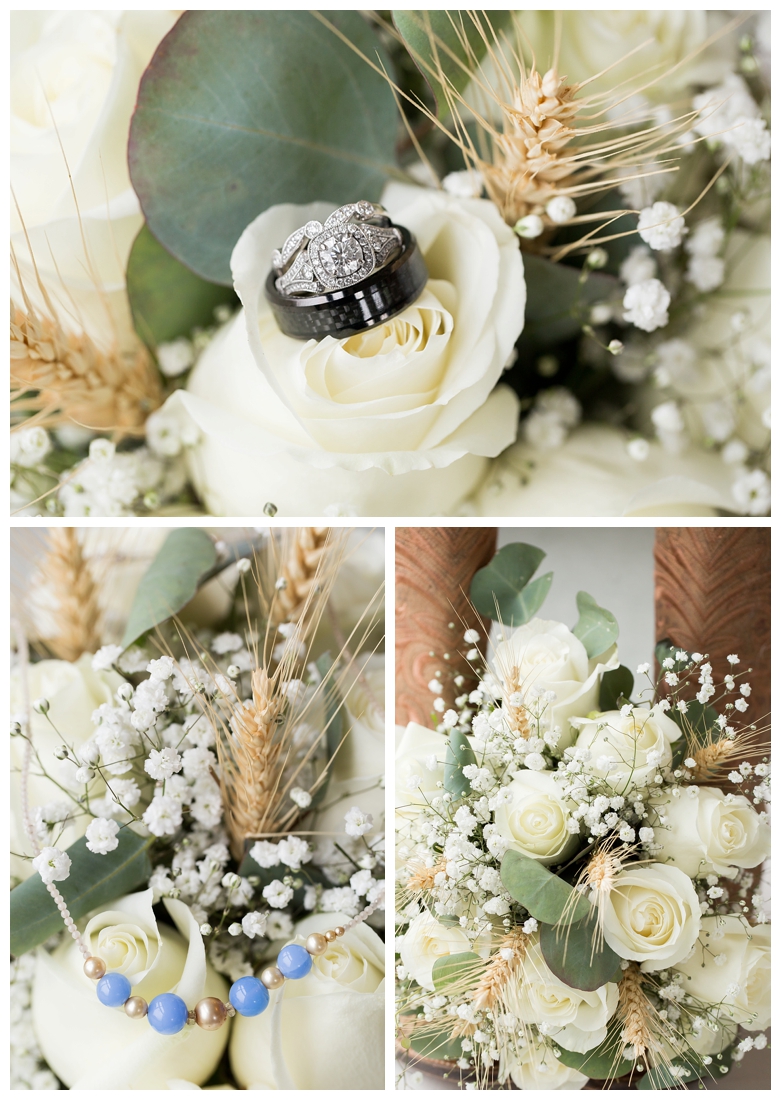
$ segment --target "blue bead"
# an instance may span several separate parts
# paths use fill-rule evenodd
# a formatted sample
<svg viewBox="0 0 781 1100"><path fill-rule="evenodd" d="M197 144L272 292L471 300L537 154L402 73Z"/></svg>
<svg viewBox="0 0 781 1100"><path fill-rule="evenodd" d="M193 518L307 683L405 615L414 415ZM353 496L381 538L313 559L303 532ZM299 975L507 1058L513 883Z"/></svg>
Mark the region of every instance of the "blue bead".
<svg viewBox="0 0 781 1100"><path fill-rule="evenodd" d="M269 1003L269 992L262 982L250 975L239 979L233 983L229 995L230 1002L239 1014L249 1017L257 1016L266 1009Z"/></svg>
<svg viewBox="0 0 781 1100"><path fill-rule="evenodd" d="M188 1017L188 1009L183 999L172 993L164 993L153 998L148 1008L148 1020L153 1029L162 1035L172 1035L178 1033L186 1026Z"/></svg>
<svg viewBox="0 0 781 1100"><path fill-rule="evenodd" d="M101 1003L109 1007L118 1007L124 1004L131 994L131 986L129 980L124 974L117 972L108 972L97 983L96 990L98 998Z"/></svg>
<svg viewBox="0 0 781 1100"><path fill-rule="evenodd" d="M293 979L303 978L312 968L312 958L305 948L299 945L292 944L283 948L278 955L277 964L279 969L286 978Z"/></svg>

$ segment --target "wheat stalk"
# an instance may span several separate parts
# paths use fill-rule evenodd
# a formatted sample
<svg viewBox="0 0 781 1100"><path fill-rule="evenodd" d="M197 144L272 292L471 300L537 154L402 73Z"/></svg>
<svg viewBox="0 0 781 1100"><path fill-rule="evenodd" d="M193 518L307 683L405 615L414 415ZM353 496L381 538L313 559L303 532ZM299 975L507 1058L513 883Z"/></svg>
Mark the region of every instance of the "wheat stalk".
<svg viewBox="0 0 781 1100"><path fill-rule="evenodd" d="M507 933L502 939L496 952L489 963L475 991L474 999L475 1007L481 1010L490 1009L501 999L505 986L518 975L525 957L529 937L520 929L516 928Z"/></svg>
<svg viewBox="0 0 781 1100"><path fill-rule="evenodd" d="M505 695L504 704L510 729L518 733L522 738L529 739L531 729L526 708L523 704L515 705L510 701L514 695L521 694L520 669L514 665L505 679Z"/></svg>
<svg viewBox="0 0 781 1100"><path fill-rule="evenodd" d="M252 700L235 706L230 723L233 736L230 756L221 751L221 784L226 817L234 856L239 860L243 855L245 839L256 832L273 832L279 814L283 793L280 789L280 760L284 741L276 735L277 722L285 703L284 696L280 693L276 679L270 678L264 668L258 668L252 675Z"/></svg>
<svg viewBox="0 0 781 1100"><path fill-rule="evenodd" d="M54 655L65 661L75 662L83 653L94 653L101 644L101 613L99 603L99 589L74 527L50 528L47 537L47 549L39 567L38 584L46 589L47 599L52 605L52 614L46 616L52 626L43 640Z"/></svg>
<svg viewBox="0 0 781 1100"><path fill-rule="evenodd" d="M745 747L738 740L725 737L695 749L693 756L695 764L691 771L694 779L702 781L715 778L726 768L730 766L732 761L743 755Z"/></svg>
<svg viewBox="0 0 781 1100"><path fill-rule="evenodd" d="M140 433L149 414L161 405L164 397L158 374L147 350L138 342L125 351L115 344L107 351L101 350L86 332L69 333L54 316L43 316L27 298L24 309L12 304L10 329L11 385L12 414L26 427L37 425L49 428L68 423L76 423L95 430L114 431L121 435Z"/></svg>
<svg viewBox="0 0 781 1100"><path fill-rule="evenodd" d="M441 861L431 867L419 866L415 867L406 884L406 887L410 892L417 893L434 888L436 875L444 871L446 867L445 861Z"/></svg>
<svg viewBox="0 0 781 1100"><path fill-rule="evenodd" d="M630 961L619 984L619 997L617 1011L617 1017L622 1026L621 1038L623 1043L633 1047L635 1058L639 1058L647 1051L654 1051L658 1046L651 1032L650 1021L651 1007L642 987L643 976L637 963Z"/></svg>
<svg viewBox="0 0 781 1100"><path fill-rule="evenodd" d="M331 529L326 527L297 527L285 550L280 564L276 595L271 608L271 621L275 626L284 622L301 623L310 617L309 609L315 589L322 580L331 542L330 537Z"/></svg>

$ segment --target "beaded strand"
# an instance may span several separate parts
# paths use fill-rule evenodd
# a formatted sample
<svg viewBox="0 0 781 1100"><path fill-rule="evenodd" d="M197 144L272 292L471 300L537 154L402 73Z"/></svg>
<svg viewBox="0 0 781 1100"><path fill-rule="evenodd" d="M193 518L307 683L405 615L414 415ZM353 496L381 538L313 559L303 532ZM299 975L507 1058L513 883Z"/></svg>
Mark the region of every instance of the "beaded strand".
<svg viewBox="0 0 781 1100"><path fill-rule="evenodd" d="M280 950L276 963L263 969L259 979L253 976L240 977L231 987L227 1003L216 997L202 998L193 1009L188 1009L184 1000L175 993L161 993L148 1004L144 998L131 995L131 985L126 976L119 972L108 972L105 963L100 957L87 954L83 968L86 976L95 981L98 999L108 1007L123 1007L127 1016L133 1019L147 1018L153 1029L162 1035L173 1035L194 1024L208 1031L218 1030L228 1018L238 1014L249 1017L257 1016L267 1008L270 1000L269 991L280 988L286 981L303 978L311 971L313 958L325 953L329 944L366 919L383 903L384 891L352 921L321 933L312 933L307 937L305 946L291 943Z"/></svg>

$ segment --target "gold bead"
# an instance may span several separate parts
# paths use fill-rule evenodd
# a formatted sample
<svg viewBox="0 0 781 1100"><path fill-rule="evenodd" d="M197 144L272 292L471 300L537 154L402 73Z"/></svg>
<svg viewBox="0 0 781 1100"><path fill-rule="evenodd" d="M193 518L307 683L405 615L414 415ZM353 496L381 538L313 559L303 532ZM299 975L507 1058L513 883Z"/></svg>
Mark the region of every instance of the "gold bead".
<svg viewBox="0 0 781 1100"><path fill-rule="evenodd" d="M199 1001L195 1007L195 1023L204 1030L213 1031L218 1030L224 1023L227 1017L226 1005L217 997L207 997Z"/></svg>
<svg viewBox="0 0 781 1100"><path fill-rule="evenodd" d="M275 989L280 987L284 982L284 976L280 970L275 966L271 966L264 969L260 975L260 979L264 986L269 989Z"/></svg>
<svg viewBox="0 0 781 1100"><path fill-rule="evenodd" d="M307 938L305 946L308 953L314 956L318 956L324 953L327 948L327 941L324 935L317 933L312 933Z"/></svg>
<svg viewBox="0 0 781 1100"><path fill-rule="evenodd" d="M124 1003L124 1010L127 1016L133 1019L140 1019L146 1016L148 1011L148 1005L145 999L139 996L132 996Z"/></svg>
<svg viewBox="0 0 781 1100"><path fill-rule="evenodd" d="M325 939L329 942L333 942L336 938L336 932L333 930L329 930L324 933Z"/></svg>
<svg viewBox="0 0 781 1100"><path fill-rule="evenodd" d="M98 957L94 956L90 956L85 961L83 969L86 976L91 979L97 981L105 975L106 971L106 965L104 961Z"/></svg>
<svg viewBox="0 0 781 1100"><path fill-rule="evenodd" d="M333 929L337 937L342 937L345 933L345 929L341 926L337 926Z"/></svg>

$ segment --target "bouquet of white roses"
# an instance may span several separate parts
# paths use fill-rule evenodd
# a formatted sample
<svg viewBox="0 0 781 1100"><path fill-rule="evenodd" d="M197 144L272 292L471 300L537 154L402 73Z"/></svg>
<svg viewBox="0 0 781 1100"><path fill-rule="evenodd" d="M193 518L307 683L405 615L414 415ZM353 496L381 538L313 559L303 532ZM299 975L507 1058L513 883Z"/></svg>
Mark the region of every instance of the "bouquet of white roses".
<svg viewBox="0 0 781 1100"><path fill-rule="evenodd" d="M272 1088L377 1088L382 1084L384 946L381 939L383 899L383 540L320 528L277 529L224 541L194 527L172 530L149 562L120 627L106 615L137 562L132 531L95 534L60 528L51 532L36 574L24 582L25 607L17 607L17 651L12 677L12 791L14 887L11 894L12 1088L169 1088L202 1086ZM303 1041L313 1057L297 1058Z"/></svg>
<svg viewBox="0 0 781 1100"><path fill-rule="evenodd" d="M443 680L432 681L434 728L410 724L402 735L397 768L398 921L397 948L399 1035L410 1061L433 1059L456 1077L529 1089L581 1089L593 1078L599 1087L676 1088L728 1072L732 1062L767 1044L770 977L769 929L759 882L760 866L769 853L769 770L757 724L745 722L752 690L737 654L716 670L705 654L685 652L663 643L657 649L658 671L643 663L635 676L618 661L616 619L583 591L577 595L579 618L574 628L536 617L553 575L531 579L544 554L533 547L513 543L475 576L471 593L476 607L516 628L503 627L489 666L482 663L477 630L464 636L480 683L448 710L442 704Z"/></svg>
<svg viewBox="0 0 781 1100"><path fill-rule="evenodd" d="M104 515L184 513L319 515L435 514L765 514L769 509L769 71L764 14L729 17L723 12L392 12L190 11L14 14L12 124L12 505L30 514Z"/></svg>

